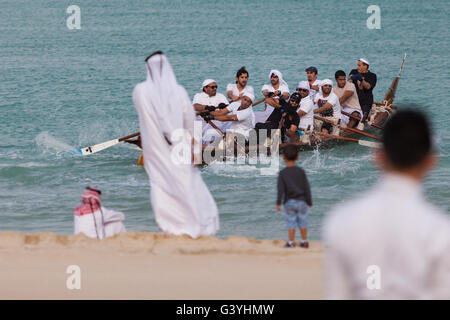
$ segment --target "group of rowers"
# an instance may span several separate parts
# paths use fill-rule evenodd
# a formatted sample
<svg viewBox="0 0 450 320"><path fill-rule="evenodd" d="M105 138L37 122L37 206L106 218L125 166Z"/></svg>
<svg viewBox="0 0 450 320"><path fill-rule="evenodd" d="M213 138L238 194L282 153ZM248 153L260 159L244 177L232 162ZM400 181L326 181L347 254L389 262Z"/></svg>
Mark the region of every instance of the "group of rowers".
<svg viewBox="0 0 450 320"><path fill-rule="evenodd" d="M253 86L248 85L249 73L243 66L237 71L235 83L228 84L226 91L227 97L217 91L218 86L214 79L206 79L202 84L202 92L195 94L192 102L199 119L203 118L205 122L202 129L203 143L211 143L225 132L230 131L243 135L247 140L252 129L258 130L267 129L269 134L271 129L281 129L283 142L298 142L301 136L313 129L328 134L335 134L334 124L338 123L353 128L366 119L371 109L373 101L372 91L376 84L376 75L369 71L369 63L367 59L362 58L357 61L357 68L352 70L347 79L346 72L339 70L335 72L336 87L330 79L318 80L318 70L313 66L306 68L307 81L300 81L292 95L280 71L274 69L269 72L269 83L263 85L261 92L264 98L256 102ZM264 111L254 112L252 107L264 101L266 106ZM320 116L322 121L315 119L315 115Z"/></svg>

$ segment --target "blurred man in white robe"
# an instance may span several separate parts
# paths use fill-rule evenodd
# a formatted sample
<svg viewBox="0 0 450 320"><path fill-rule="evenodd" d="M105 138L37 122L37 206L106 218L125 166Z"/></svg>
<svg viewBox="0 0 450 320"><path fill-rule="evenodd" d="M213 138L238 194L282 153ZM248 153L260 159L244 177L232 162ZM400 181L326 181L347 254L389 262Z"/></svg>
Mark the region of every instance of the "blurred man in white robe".
<svg viewBox="0 0 450 320"><path fill-rule="evenodd" d="M74 234L83 233L87 236L92 238L103 239L119 233L126 232L125 226L123 224L125 217L123 213L103 207L101 201L101 191L94 187L87 187L82 196L82 204L74 209Z"/></svg>
<svg viewBox="0 0 450 320"><path fill-rule="evenodd" d="M423 180L437 162L432 150L432 139L428 123L424 115L415 111L398 111L386 125L384 130L383 145L377 152L376 161L382 170L382 176L370 191L341 204L332 210L324 224L324 238L326 245L326 298L335 299L450 299L450 217L426 201L423 191Z"/></svg>
<svg viewBox="0 0 450 320"><path fill-rule="evenodd" d="M202 178L199 170L192 161L201 155L201 130L194 135L194 127L195 113L186 90L178 83L167 57L160 51L152 54L146 59L147 81L137 84L133 92L133 99L139 118L141 137L144 156L144 165L150 180L151 191L150 198L156 221L161 232L178 235L186 234L194 238L204 235L214 235L219 227L218 209L212 196Z"/></svg>

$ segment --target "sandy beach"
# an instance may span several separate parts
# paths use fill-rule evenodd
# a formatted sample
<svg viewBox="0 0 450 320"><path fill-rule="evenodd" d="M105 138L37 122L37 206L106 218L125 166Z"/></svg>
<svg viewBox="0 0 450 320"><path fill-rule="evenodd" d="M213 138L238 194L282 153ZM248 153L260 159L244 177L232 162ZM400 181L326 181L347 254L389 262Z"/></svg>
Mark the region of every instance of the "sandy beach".
<svg viewBox="0 0 450 320"><path fill-rule="evenodd" d="M26 234L18 232L0 232L0 299L321 299L323 295L323 273L322 268L323 244L319 242L312 242L309 249L296 248L292 249L283 248L285 240L263 240L234 236L224 239L204 237L195 240L185 236L171 236L152 233L130 232L100 241L81 235L57 235L53 233ZM67 273L67 268L72 265L79 266L80 289L67 289L68 278L73 279L75 273Z"/></svg>

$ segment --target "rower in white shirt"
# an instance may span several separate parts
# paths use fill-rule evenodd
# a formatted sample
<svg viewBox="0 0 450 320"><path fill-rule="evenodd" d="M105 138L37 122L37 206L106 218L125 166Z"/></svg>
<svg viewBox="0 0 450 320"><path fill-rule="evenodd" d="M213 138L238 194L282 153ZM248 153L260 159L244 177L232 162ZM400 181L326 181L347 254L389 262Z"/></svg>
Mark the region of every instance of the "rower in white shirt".
<svg viewBox="0 0 450 320"><path fill-rule="evenodd" d="M375 159L382 171L382 175L377 183L367 192L344 202L332 209L324 224L326 283L326 298L331 299L450 299L450 225L449 216L429 203L424 196L423 183L426 176L436 164L436 157L433 152L432 138L428 122L423 114L416 111L407 110L397 112L385 126L382 146L375 155Z"/></svg>
<svg viewBox="0 0 450 320"><path fill-rule="evenodd" d="M333 83L330 79L326 79L321 81L321 90L315 95L314 102L315 108L313 112L323 117L334 121L337 123L341 118L341 106L339 102L339 98L332 91L332 87ZM334 135L333 125L329 123L324 122L321 126L321 131L327 133L333 133ZM336 129L338 127L334 126Z"/></svg>
<svg viewBox="0 0 450 320"><path fill-rule="evenodd" d="M289 99L290 94L288 85L283 79L282 73L276 69L272 69L269 74L269 78L270 84L264 84L261 91L265 98L266 109L262 112L258 112L255 114L256 118L256 122L264 123L273 111L274 109L273 105L277 104L276 100L280 98L280 97L285 100Z"/></svg>
<svg viewBox="0 0 450 320"><path fill-rule="evenodd" d="M317 67L311 66L307 68L306 67L305 71L307 74L307 79L310 86L309 94L310 98L314 101L315 97L316 94L320 92L321 82L321 81L317 79L318 73Z"/></svg>
<svg viewBox="0 0 450 320"><path fill-rule="evenodd" d="M253 93L245 90L242 98L243 99L232 103L225 108L212 112L205 112L201 115L207 120L217 120L229 123L223 127L227 129L221 131L241 134L247 139L249 138L249 134L255 125L255 118L253 110L251 106L254 99ZM210 136L220 137L222 135L216 131L210 129L207 134Z"/></svg>
<svg viewBox="0 0 450 320"><path fill-rule="evenodd" d="M213 111L220 105L228 105L228 101L224 95L216 92L218 87L216 81L212 79L205 79L202 84L202 92L195 95L192 102L195 110L200 112L207 111ZM201 119L201 117L197 117L197 121L202 121L202 136L205 136L206 132L210 129L212 129L212 127ZM223 123L219 121L212 121L218 127L222 129ZM203 140L204 144L210 142L210 141Z"/></svg>
<svg viewBox="0 0 450 320"><path fill-rule="evenodd" d="M299 94L300 94L301 98L299 106L297 112L300 118L299 128L304 130L313 129L314 118L314 114L313 112L314 108L314 104L309 95L310 87L308 81L300 81L296 89Z"/></svg>
<svg viewBox="0 0 450 320"><path fill-rule="evenodd" d="M244 66L237 71L236 76L236 82L232 84L231 83L227 85L226 92L227 90L227 95L231 102L234 102L242 99L243 94L244 90L246 90L254 94L254 90L252 86L248 85L247 86L249 75L248 71L244 68L246 67Z"/></svg>

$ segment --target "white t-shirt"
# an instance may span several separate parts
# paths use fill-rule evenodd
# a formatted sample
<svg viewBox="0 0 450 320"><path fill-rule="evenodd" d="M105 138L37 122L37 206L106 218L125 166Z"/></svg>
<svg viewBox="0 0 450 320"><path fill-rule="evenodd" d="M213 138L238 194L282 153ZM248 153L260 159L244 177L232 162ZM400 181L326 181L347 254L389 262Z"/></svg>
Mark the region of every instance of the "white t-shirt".
<svg viewBox="0 0 450 320"><path fill-rule="evenodd" d="M301 110L305 112L306 114L300 117L300 119L299 128L306 129L307 129L309 125L312 130L313 128L314 118L314 114L313 112L314 108L314 104L310 97L308 96L306 97L301 99L299 107L297 110L297 112Z"/></svg>
<svg viewBox="0 0 450 320"><path fill-rule="evenodd" d="M248 138L249 131L254 128L255 124L255 116L253 110L251 106L243 110L238 110L241 105L241 101L237 101L230 104L227 108L232 115L237 115L238 121L230 121L230 125L226 128L242 134Z"/></svg>
<svg viewBox="0 0 450 320"><path fill-rule="evenodd" d="M195 94L192 105L193 104L199 104L209 106L213 106L217 107L220 103L224 103L228 105L228 101L224 95L220 93L218 93L214 96L210 96L204 92L200 93ZM199 116L197 116L196 119L198 121L202 121L202 134L204 135L206 131L207 130L211 128L209 124L208 124ZM223 124L224 123L216 120L213 120L213 123L220 128L222 128Z"/></svg>
<svg viewBox="0 0 450 320"><path fill-rule="evenodd" d="M327 97L323 97L323 92L320 92L315 95L314 104L314 110L323 106L327 103L330 103L332 106L332 114L328 115L340 119L341 117L341 105L340 105L338 97L331 91L329 95Z"/></svg>
<svg viewBox="0 0 450 320"><path fill-rule="evenodd" d="M286 91L289 95L289 88L288 86L281 83L280 83L278 89L276 89L270 84L264 84L261 90L261 92L265 91L266 90L269 92L274 92L278 90L281 92L281 94L284 94ZM274 109L274 107L267 105L265 111L263 112L269 116L273 111Z"/></svg>
<svg viewBox="0 0 450 320"><path fill-rule="evenodd" d="M316 79L312 84L312 85L317 86L315 85L319 86L319 91L317 91L313 89L310 88L309 92L309 96L313 102L315 98L315 96L316 94L320 92L321 92L321 88L320 83L321 85L321 80Z"/></svg>
<svg viewBox="0 0 450 320"><path fill-rule="evenodd" d="M232 91L233 96L238 96L245 90L246 90L254 94L254 90L252 86L248 85L245 86L243 90L239 91L236 83L231 83L227 85L226 89L227 93L228 91Z"/></svg>
<svg viewBox="0 0 450 320"><path fill-rule="evenodd" d="M228 101L224 95L220 93L218 93L214 96L210 96L204 92L200 93L196 93L193 99L193 104L197 104L213 106L217 107L220 103L223 103L228 104Z"/></svg>

